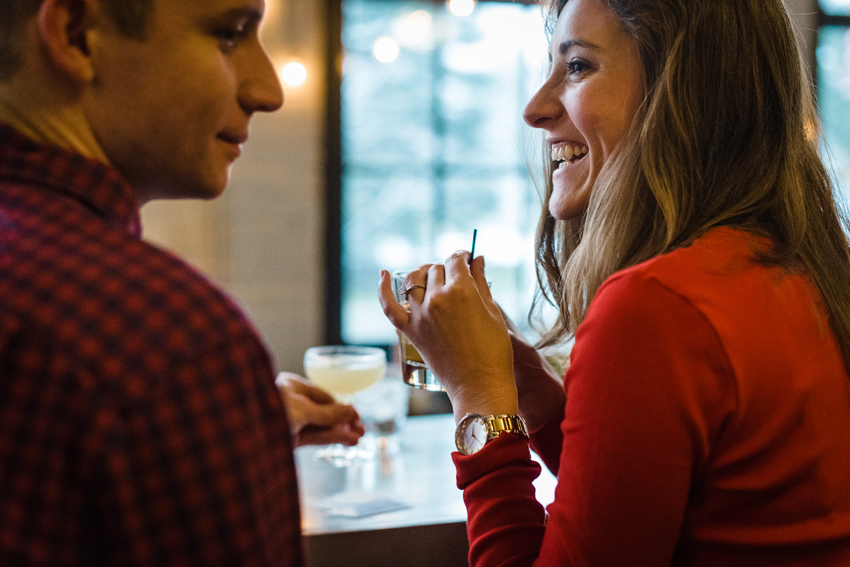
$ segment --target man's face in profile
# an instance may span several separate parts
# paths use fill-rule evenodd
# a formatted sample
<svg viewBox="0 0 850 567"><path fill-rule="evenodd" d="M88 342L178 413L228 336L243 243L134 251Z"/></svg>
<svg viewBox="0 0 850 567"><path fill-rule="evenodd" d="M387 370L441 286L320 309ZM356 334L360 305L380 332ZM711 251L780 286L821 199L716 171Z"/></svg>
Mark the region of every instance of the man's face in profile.
<svg viewBox="0 0 850 567"><path fill-rule="evenodd" d="M258 28L264 8L264 0L155 0L155 7L144 39L140 41L125 37L109 22L103 23L94 39L100 43L93 49L96 78L84 95L83 103L93 129L109 160L137 189L142 203L153 198L213 198L223 191L229 179L230 166L240 154L240 146L247 139L249 121L253 112L277 110L283 103L282 91L274 69L259 41Z"/></svg>

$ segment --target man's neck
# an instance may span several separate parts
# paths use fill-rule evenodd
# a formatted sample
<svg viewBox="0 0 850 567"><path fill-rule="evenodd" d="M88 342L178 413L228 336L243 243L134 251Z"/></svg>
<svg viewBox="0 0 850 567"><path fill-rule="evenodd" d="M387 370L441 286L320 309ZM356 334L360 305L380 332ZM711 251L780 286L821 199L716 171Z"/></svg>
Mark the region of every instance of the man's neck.
<svg viewBox="0 0 850 567"><path fill-rule="evenodd" d="M24 135L40 143L54 145L75 151L86 157L105 163L110 163L82 115L70 108L33 109L26 103L22 104L0 94L0 121L13 127Z"/></svg>

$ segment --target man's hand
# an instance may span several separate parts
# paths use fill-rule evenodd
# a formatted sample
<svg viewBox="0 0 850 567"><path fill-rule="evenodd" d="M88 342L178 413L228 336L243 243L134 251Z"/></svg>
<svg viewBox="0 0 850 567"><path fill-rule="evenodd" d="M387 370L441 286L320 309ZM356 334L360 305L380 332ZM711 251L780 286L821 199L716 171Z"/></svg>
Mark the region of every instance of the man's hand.
<svg viewBox="0 0 850 567"><path fill-rule="evenodd" d="M355 445L364 432L363 426L355 409L351 405L338 404L330 394L297 374L282 371L276 378L276 384L286 407L295 446L341 443L347 445Z"/></svg>

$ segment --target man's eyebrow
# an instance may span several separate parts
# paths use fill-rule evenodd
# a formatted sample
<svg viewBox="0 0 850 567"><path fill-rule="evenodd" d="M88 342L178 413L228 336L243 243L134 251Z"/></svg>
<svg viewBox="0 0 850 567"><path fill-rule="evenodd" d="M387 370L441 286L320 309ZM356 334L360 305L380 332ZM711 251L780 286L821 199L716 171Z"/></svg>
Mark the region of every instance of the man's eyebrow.
<svg viewBox="0 0 850 567"><path fill-rule="evenodd" d="M263 11L254 8L246 7L235 7L215 17L222 19L244 19L252 23L259 23L263 17Z"/></svg>
<svg viewBox="0 0 850 567"><path fill-rule="evenodd" d="M580 39L571 39L563 42L559 44L558 49L559 55L563 55L567 53L571 47L577 46L586 48L591 49L600 49L596 45Z"/></svg>

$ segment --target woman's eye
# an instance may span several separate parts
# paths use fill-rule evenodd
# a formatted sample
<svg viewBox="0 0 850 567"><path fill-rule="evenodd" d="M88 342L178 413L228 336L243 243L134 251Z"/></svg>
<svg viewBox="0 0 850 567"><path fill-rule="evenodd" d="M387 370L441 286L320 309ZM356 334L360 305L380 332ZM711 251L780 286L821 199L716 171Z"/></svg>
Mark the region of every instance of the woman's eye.
<svg viewBox="0 0 850 567"><path fill-rule="evenodd" d="M581 60L573 59L568 64L568 70L570 75L579 75L588 69L587 64Z"/></svg>

